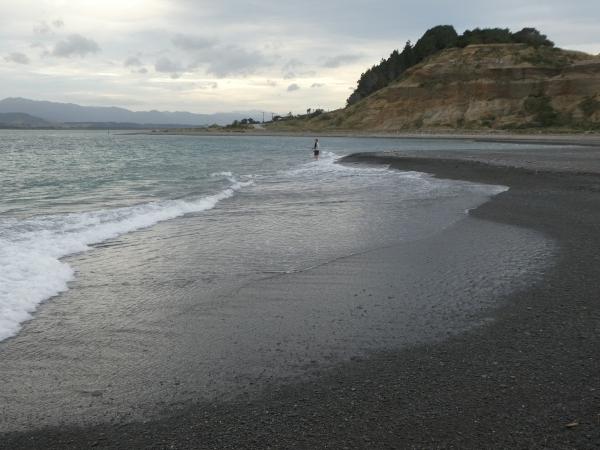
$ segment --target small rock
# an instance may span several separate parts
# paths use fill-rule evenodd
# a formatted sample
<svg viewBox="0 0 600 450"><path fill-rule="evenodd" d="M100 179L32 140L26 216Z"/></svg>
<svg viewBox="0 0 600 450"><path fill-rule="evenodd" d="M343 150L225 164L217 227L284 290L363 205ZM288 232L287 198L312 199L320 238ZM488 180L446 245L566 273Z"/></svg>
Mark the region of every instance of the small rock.
<svg viewBox="0 0 600 450"><path fill-rule="evenodd" d="M566 428L574 428L578 426L580 424L576 421L572 421L574 422L571 422L565 425Z"/></svg>

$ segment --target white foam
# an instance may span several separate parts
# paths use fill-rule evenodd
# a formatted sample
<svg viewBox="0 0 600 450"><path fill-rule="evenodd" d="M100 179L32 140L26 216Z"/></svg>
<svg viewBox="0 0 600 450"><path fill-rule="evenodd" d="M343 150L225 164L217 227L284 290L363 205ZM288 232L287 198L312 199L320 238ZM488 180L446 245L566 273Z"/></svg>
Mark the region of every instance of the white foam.
<svg viewBox="0 0 600 450"><path fill-rule="evenodd" d="M219 172L211 173L211 177L225 177L229 178L233 176L232 172L225 171L223 172Z"/></svg>
<svg viewBox="0 0 600 450"><path fill-rule="evenodd" d="M370 189L371 185L378 189L385 188L397 190L398 194L398 200L414 200L437 199L459 195L469 192L479 195L490 196L496 195L509 189L505 186L485 185L463 181L439 179L429 174L421 172L397 170L392 170L389 165L347 164L338 164L338 160L342 157L330 151L322 151L320 159L307 162L297 167L280 172L285 178L303 182L316 183L338 183L346 181L349 188Z"/></svg>
<svg viewBox="0 0 600 450"><path fill-rule="evenodd" d="M61 262L59 258L72 254L88 250L90 245L190 213L212 209L220 201L233 196L235 192L253 183L236 181L227 173L231 185L217 194L207 196L194 200L172 200L149 203L129 207L57 216L48 216L21 221L9 220L0 223L0 341L15 335L20 329L23 322L31 318L31 314L41 302L68 289L68 282L74 278L74 271L67 263Z"/></svg>
<svg viewBox="0 0 600 450"><path fill-rule="evenodd" d="M389 168L385 165L381 165L373 167L355 166L337 164L337 162L341 157L333 152L323 151L319 159L301 165L301 166L285 171L285 174L291 176L298 176L318 174L326 174L328 173L340 175L346 174L350 175L355 174L368 174L389 172Z"/></svg>

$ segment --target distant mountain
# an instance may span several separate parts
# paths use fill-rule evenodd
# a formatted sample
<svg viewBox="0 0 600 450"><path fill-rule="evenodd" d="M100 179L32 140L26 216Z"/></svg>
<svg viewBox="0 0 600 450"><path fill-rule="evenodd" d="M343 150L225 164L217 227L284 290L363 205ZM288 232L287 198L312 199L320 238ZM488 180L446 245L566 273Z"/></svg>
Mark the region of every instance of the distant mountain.
<svg viewBox="0 0 600 450"><path fill-rule="evenodd" d="M54 126L55 125L42 119L28 114L22 113L0 113L0 128L45 128Z"/></svg>
<svg viewBox="0 0 600 450"><path fill-rule="evenodd" d="M0 113L22 113L37 117L49 122L59 123L76 122L103 122L163 125L173 124L189 126L198 126L215 124L224 125L234 121L252 117L256 120L262 120L262 111L248 111L206 114L200 114L178 111L174 112L164 111L134 111L117 107L107 107L85 106L69 103L61 103L45 101L39 101L22 98L6 98L0 101Z"/></svg>

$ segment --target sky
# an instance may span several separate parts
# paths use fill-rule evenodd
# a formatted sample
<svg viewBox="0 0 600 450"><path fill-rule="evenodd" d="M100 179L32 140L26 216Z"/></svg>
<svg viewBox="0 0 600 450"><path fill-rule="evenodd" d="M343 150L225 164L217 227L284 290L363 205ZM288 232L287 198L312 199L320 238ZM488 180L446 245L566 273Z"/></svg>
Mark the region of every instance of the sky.
<svg viewBox="0 0 600 450"><path fill-rule="evenodd" d="M453 24L458 32L477 27L507 27L514 31L530 26L538 28L560 47L600 54L600 0L461 1L347 0L217 0L0 0L0 98L17 97L100 106L118 106L136 110L152 109L201 113L260 110L284 114L304 112L309 108L335 109L344 106L362 72L410 40L414 42L430 27L442 24Z"/></svg>

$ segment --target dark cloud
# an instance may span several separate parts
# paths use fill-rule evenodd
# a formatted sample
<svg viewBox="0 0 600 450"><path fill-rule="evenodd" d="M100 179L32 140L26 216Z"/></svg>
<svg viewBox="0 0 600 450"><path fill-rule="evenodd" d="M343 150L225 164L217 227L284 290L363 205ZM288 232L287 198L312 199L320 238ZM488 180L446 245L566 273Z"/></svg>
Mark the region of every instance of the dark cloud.
<svg viewBox="0 0 600 450"><path fill-rule="evenodd" d="M133 70L132 73L143 74L144 74L148 73L148 69L144 68L146 67L141 67L141 68Z"/></svg>
<svg viewBox="0 0 600 450"><path fill-rule="evenodd" d="M57 19L53 21L52 22L53 27L58 28L62 28L64 25L64 21L61 19Z"/></svg>
<svg viewBox="0 0 600 450"><path fill-rule="evenodd" d="M7 55L4 59L6 60L4 61L20 64L29 64L30 60L29 58L26 54L18 52L14 52Z"/></svg>
<svg viewBox="0 0 600 450"><path fill-rule="evenodd" d="M287 89L288 92L291 92L295 91L300 90L300 86L298 84L294 83L292 84L290 84Z"/></svg>
<svg viewBox="0 0 600 450"><path fill-rule="evenodd" d="M326 85L322 83L313 83L311 86L311 88L318 88L323 87Z"/></svg>
<svg viewBox="0 0 600 450"><path fill-rule="evenodd" d="M66 38L56 43L56 44L51 54L58 57L65 57L65 58L77 56L82 58L89 54L93 54L99 52L100 48L96 42L91 39L82 36L78 34L72 34Z"/></svg>
<svg viewBox="0 0 600 450"><path fill-rule="evenodd" d="M343 54L332 57L328 59L323 63L323 67L330 68L337 68L343 65L351 63L361 59L362 55L356 54Z"/></svg>
<svg viewBox="0 0 600 450"><path fill-rule="evenodd" d="M138 67L143 65L143 63L138 59L140 58L135 57L131 56L133 57L128 57L124 62L124 66L127 67L132 67L130 66Z"/></svg>

